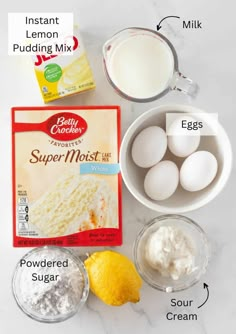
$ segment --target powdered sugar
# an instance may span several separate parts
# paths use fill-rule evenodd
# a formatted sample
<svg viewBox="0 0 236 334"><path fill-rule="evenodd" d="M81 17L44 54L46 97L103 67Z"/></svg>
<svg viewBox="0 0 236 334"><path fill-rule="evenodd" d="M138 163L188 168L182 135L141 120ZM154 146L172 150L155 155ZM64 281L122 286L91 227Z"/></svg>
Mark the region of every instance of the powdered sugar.
<svg viewBox="0 0 236 334"><path fill-rule="evenodd" d="M80 267L75 259L66 250L55 247L39 248L30 253L20 261L17 271L14 278L17 288L15 292L18 302L24 311L29 314L38 317L53 317L60 318L72 314L77 310L78 306L83 298L83 294L85 285L85 279Z"/></svg>

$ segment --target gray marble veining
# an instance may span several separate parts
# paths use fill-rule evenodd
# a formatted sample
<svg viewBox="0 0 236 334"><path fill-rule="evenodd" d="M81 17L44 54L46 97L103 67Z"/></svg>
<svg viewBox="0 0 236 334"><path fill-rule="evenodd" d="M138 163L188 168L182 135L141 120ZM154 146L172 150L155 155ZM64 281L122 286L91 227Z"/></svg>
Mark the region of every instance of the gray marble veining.
<svg viewBox="0 0 236 334"><path fill-rule="evenodd" d="M167 103L181 103L192 104L207 111L219 113L219 119L225 128L231 140L235 153L235 84L236 68L235 64L236 54L235 41L236 21L234 15L236 6L233 0L224 1L184 0L130 0L126 1L110 0L92 0L82 1L68 0L64 2L52 1L43 4L28 0L18 1L10 0L3 3L0 18L0 30L2 43L7 46L7 12L74 11L79 20L82 33L98 88L93 92L72 97L54 104L80 105L118 104L122 108L122 133L124 134L129 125L143 112L155 106ZM0 176L2 216L0 226L0 267L1 271L0 290L1 301L0 310L0 332L4 334L25 333L41 334L45 332L53 334L75 333L98 334L127 334L131 333L142 334L180 334L184 333L199 334L236 334L236 306L235 299L236 265L235 180L235 166L227 186L219 196L205 207L186 215L196 220L207 232L211 244L212 256L207 272L200 282L189 290L172 295L157 291L144 284L141 294L141 301L135 305L125 305L121 307L110 307L103 304L91 294L82 312L63 324L51 325L38 324L21 313L12 297L10 282L15 264L28 249L13 249L12 244L11 170L10 107L18 105L43 105L34 75L31 60L26 57L7 57L6 47L1 49L1 89L3 93L0 110L0 136L1 170ZM102 45L114 32L129 26L141 26L155 29L156 24L166 15L178 15L185 19L200 19L203 23L203 29L194 31L182 30L179 20L169 20L164 22L161 32L167 36L176 48L179 58L180 70L200 84L200 92L195 100L191 101L185 96L174 92L155 102L144 104L132 103L124 100L116 94L106 81L102 66ZM137 202L123 185L123 213L124 245L116 249L132 258L132 250L135 237L144 224L159 214L149 210ZM165 314L170 311L187 313L198 312L198 321L168 321ZM171 298L192 299L196 302L192 308L174 310L170 306ZM209 301L200 310L196 311L197 306L207 297L202 287L203 282L208 282L210 291Z"/></svg>

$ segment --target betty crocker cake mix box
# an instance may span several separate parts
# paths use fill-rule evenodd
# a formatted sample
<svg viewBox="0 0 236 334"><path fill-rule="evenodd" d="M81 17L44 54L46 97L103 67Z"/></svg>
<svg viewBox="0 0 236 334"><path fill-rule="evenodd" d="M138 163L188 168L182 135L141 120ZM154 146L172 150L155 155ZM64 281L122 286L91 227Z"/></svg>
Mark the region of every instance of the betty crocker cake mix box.
<svg viewBox="0 0 236 334"><path fill-rule="evenodd" d="M34 247L42 245L81 246L103 246L120 245L122 241L121 210L121 178L119 168L120 126L120 109L116 106L97 106L89 107L28 107L12 108L13 189L14 247Z"/></svg>

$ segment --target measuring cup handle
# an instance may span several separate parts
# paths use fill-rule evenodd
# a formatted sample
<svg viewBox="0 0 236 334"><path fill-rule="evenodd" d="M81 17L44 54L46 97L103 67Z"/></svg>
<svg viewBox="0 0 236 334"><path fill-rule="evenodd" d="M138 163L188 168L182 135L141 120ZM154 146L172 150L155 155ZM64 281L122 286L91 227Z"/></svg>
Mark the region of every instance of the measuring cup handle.
<svg viewBox="0 0 236 334"><path fill-rule="evenodd" d="M199 90L199 86L189 78L185 76L181 73L179 72L175 72L175 73L171 87L172 90L176 90L184 93L188 95L193 98L195 98L197 95Z"/></svg>

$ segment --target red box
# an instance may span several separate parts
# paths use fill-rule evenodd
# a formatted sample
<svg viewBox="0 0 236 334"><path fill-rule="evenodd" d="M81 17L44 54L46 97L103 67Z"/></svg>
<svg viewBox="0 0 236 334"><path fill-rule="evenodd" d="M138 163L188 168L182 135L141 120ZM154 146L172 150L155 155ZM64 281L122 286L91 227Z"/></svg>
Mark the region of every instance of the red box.
<svg viewBox="0 0 236 334"><path fill-rule="evenodd" d="M116 246L122 244L122 212L121 189L121 177L119 169L120 130L120 108L116 106L88 106L62 107L52 106L50 107L18 107L12 108L12 158L13 180L13 243L15 247L33 247L45 245L55 245L71 247L76 246Z"/></svg>

